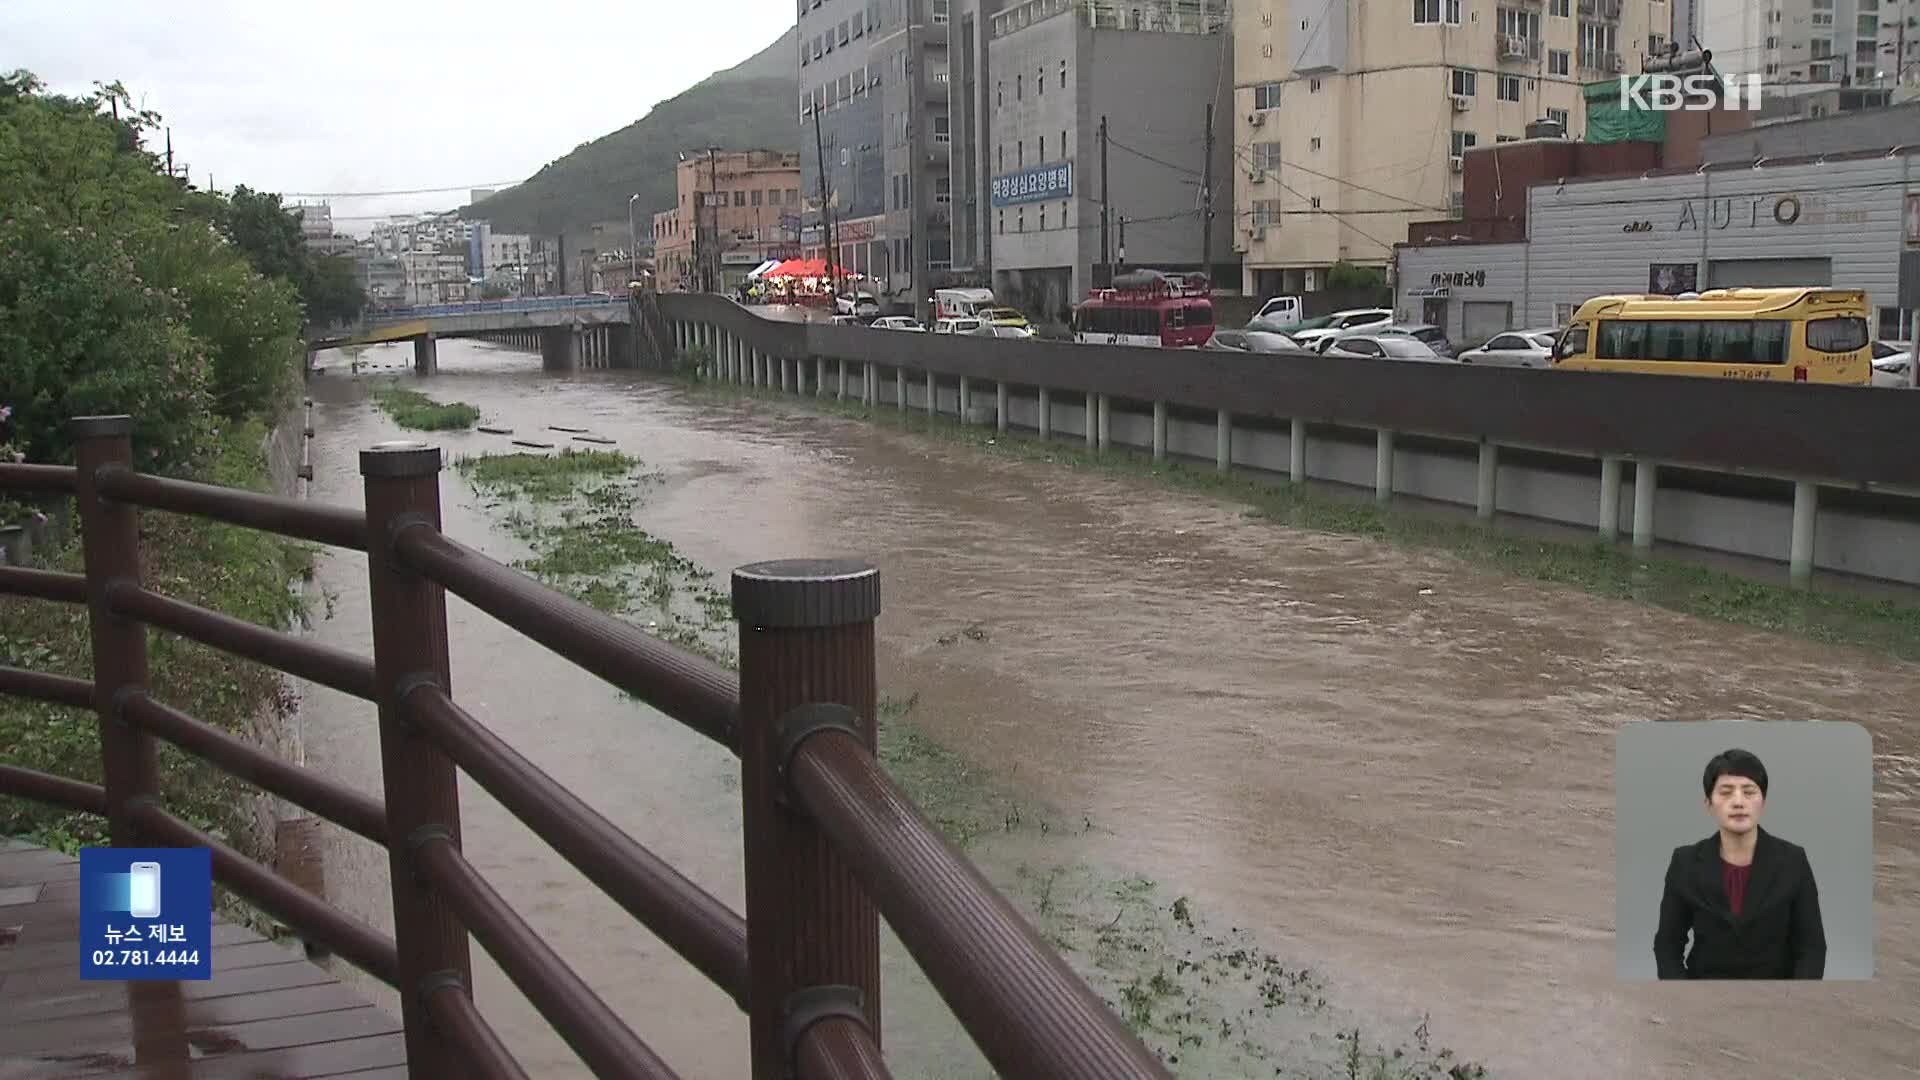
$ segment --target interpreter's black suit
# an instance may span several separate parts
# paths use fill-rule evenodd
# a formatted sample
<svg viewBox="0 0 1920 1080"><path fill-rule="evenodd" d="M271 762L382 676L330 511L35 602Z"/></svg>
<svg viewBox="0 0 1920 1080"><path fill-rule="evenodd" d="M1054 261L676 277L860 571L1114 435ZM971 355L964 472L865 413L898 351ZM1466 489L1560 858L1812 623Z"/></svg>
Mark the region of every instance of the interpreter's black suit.
<svg viewBox="0 0 1920 1080"><path fill-rule="evenodd" d="M1654 949L1659 979L1823 979L1826 945L1815 880L1804 848L1760 830L1739 916L1732 915L1724 883L1718 835L1675 849L1666 876ZM1686 948L1689 929L1694 937L1690 952Z"/></svg>

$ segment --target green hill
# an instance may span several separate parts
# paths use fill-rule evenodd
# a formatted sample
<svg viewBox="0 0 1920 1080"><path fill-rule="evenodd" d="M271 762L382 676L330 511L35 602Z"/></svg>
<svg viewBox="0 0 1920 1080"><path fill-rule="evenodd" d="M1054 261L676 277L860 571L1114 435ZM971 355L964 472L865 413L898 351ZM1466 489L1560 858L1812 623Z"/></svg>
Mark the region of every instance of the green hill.
<svg viewBox="0 0 1920 1080"><path fill-rule="evenodd" d="M464 216L491 221L494 231L550 234L581 230L596 222L626 220L628 195L638 192L638 220L645 224L655 211L669 209L675 201L674 170L680 152L716 146L729 150L767 149L798 152L801 140L797 114L797 48L794 30L790 29L772 45L734 67L716 73L671 99L658 103L649 113L626 127L580 146L545 166L525 182L461 209Z"/></svg>

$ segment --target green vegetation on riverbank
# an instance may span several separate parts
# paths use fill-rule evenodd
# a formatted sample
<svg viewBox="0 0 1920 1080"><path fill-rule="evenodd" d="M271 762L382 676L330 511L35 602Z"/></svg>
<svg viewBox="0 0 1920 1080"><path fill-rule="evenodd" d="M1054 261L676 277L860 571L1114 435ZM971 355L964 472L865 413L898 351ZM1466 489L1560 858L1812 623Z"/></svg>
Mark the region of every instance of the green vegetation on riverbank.
<svg viewBox="0 0 1920 1080"><path fill-rule="evenodd" d="M1060 439L1044 443L1028 432L999 433L991 427L961 425L951 417L928 418L922 410L906 410L707 384L696 391L724 398L748 397L784 406L846 416L960 443L993 454L1167 484L1177 489L1239 502L1257 516L1298 528L1373 538L1404 546L1450 553L1476 565L1543 582L1571 586L1599 596L1640 601L1677 612L1770 631L1787 632L1825 643L1866 648L1904 659L1920 659L1920 605L1841 589L1796 589L1783 582L1763 581L1671 557L1649 556L1612 544L1531 537L1433 512L1389 507L1238 471L1222 476L1207 462L1153 461L1149 452L1115 445L1102 454Z"/></svg>
<svg viewBox="0 0 1920 1080"><path fill-rule="evenodd" d="M302 615L305 607L289 583L311 569L310 549L265 533L173 513L143 514L144 583L154 591L268 627L284 628ZM258 725L273 726L290 714L292 702L278 672L168 633L149 633L150 684L155 698L199 719L253 741ZM97 714L0 694L0 748L7 763L96 783L101 780ZM178 816L258 857L269 855L271 838L253 835L252 805L245 784L163 743L159 746L164 802ZM11 598L0 609L0 664L91 679L90 634L85 606ZM27 801L0 798L0 835L17 835L71 854L81 846L107 843L104 820ZM224 432L197 480L262 491L266 472L259 424L245 424ZM71 541L48 557L49 569L82 572L79 544Z"/></svg>
<svg viewBox="0 0 1920 1080"><path fill-rule="evenodd" d="M679 553L671 543L653 535L636 524L644 486L655 478L636 474L640 460L616 451L566 449L558 454L519 453L461 457L454 464L479 493L496 498L492 506L505 508L503 523L531 552L515 565L539 580L603 612L622 617L667 640L725 663L732 663L730 599L712 585L713 575Z"/></svg>
<svg viewBox="0 0 1920 1080"><path fill-rule="evenodd" d="M1328 1000L1339 991L1320 973L1285 963L1239 927L1221 929L1187 896L1173 896L1149 878L1115 873L1076 861L1064 848L1074 835L1098 830L1097 823L1018 796L995 781L990 772L945 747L915 726L910 717L919 698L884 698L880 704L879 759L887 771L948 838L976 859L983 871L1142 1039L1163 1055L1177 1076L1289 1076L1324 1080L1478 1080L1488 1072L1433 1041L1425 1020L1402 1031L1380 1030Z"/></svg>
<svg viewBox="0 0 1920 1080"><path fill-rule="evenodd" d="M481 416L479 408L463 402L441 403L418 391L391 384L372 390L373 402L402 428L425 431L464 430L474 425Z"/></svg>

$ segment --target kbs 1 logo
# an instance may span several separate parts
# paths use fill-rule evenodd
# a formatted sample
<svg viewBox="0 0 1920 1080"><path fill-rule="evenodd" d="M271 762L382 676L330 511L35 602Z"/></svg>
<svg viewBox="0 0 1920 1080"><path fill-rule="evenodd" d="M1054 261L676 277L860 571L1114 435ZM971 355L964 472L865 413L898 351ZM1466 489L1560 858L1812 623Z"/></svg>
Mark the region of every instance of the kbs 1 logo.
<svg viewBox="0 0 1920 1080"><path fill-rule="evenodd" d="M1688 75L1660 74L1624 75L1620 77L1620 94L1622 105L1643 111L1711 111L1719 109L1761 111L1762 79L1760 75L1726 76L1698 73Z"/></svg>

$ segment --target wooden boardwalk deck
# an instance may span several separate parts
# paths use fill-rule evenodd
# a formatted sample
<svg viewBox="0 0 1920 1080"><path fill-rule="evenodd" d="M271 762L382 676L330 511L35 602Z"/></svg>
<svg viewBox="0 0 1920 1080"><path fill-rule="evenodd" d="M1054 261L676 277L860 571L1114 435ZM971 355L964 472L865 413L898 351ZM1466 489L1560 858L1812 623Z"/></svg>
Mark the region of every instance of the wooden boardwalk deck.
<svg viewBox="0 0 1920 1080"><path fill-rule="evenodd" d="M0 1080L107 1077L170 1078L276 1078L351 1077L355 1080L397 1080L406 1076L404 1040L397 1019L364 1001L296 949L266 939L244 928L215 920L212 980L159 984L82 981L79 977L78 859L0 837ZM136 1008L165 1019L157 1025L163 1036L136 1056L132 1018ZM176 984L181 992L176 1000L162 989Z"/></svg>

